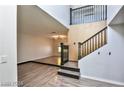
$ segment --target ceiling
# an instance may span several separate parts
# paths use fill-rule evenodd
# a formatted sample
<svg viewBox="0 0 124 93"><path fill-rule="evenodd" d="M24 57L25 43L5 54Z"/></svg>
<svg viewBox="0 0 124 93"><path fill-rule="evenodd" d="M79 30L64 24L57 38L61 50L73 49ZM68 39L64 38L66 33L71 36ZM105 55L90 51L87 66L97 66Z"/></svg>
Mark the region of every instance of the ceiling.
<svg viewBox="0 0 124 93"><path fill-rule="evenodd" d="M21 32L34 34L41 35L50 36L52 32L56 32L56 34L59 34L66 35L68 31L68 29L52 17L45 12L40 8L38 6L32 5L18 5L17 12L17 23L18 27L17 25L18 32L20 32L21 34Z"/></svg>
<svg viewBox="0 0 124 93"><path fill-rule="evenodd" d="M115 17L111 22L110 25L121 24L123 24L124 22L124 7L121 8L121 9Z"/></svg>

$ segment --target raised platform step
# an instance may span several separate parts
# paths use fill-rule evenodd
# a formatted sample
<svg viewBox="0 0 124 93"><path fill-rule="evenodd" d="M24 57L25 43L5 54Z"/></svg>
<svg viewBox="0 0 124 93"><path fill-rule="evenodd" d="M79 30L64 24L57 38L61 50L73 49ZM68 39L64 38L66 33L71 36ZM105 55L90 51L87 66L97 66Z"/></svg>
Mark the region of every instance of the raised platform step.
<svg viewBox="0 0 124 93"><path fill-rule="evenodd" d="M62 66L59 68L72 71L79 72L80 72L80 69L78 68L69 67L65 66Z"/></svg>
<svg viewBox="0 0 124 93"><path fill-rule="evenodd" d="M78 62L72 62L70 61L66 63L62 66L74 68L78 68Z"/></svg>
<svg viewBox="0 0 124 93"><path fill-rule="evenodd" d="M58 72L59 75L61 75L73 78L78 79L80 78L80 73L78 72L68 70L64 69L60 69Z"/></svg>

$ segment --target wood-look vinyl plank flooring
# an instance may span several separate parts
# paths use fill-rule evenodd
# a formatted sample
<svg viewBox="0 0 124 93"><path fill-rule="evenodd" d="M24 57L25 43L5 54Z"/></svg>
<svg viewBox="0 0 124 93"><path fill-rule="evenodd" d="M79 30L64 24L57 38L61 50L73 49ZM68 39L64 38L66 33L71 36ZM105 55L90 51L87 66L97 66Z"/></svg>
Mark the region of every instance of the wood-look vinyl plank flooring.
<svg viewBox="0 0 124 93"><path fill-rule="evenodd" d="M49 64L53 65L57 65L60 66L61 64L61 57L57 56L50 56L52 57L43 58L35 60L34 61L36 62Z"/></svg>
<svg viewBox="0 0 124 93"><path fill-rule="evenodd" d="M23 87L121 87L118 85L116 85L108 83L98 81L84 78L78 79L80 80L76 79L75 79L63 76L57 74L57 72L59 69L59 67L50 66L36 63L30 62L31 63L27 63L19 65L18 66L18 81L22 81L23 83Z"/></svg>

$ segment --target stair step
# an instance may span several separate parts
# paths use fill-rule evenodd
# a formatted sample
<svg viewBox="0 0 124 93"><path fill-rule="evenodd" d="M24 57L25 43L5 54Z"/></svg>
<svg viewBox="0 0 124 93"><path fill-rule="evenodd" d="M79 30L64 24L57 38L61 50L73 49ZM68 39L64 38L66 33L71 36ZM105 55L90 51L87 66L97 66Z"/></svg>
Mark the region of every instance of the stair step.
<svg viewBox="0 0 124 93"><path fill-rule="evenodd" d="M75 68L64 66L59 67L62 69L69 70L71 71L80 72L80 69L79 68Z"/></svg>
<svg viewBox="0 0 124 93"><path fill-rule="evenodd" d="M78 72L68 70L60 69L58 72L59 75L61 75L73 78L78 79L79 79L80 75L80 73Z"/></svg>

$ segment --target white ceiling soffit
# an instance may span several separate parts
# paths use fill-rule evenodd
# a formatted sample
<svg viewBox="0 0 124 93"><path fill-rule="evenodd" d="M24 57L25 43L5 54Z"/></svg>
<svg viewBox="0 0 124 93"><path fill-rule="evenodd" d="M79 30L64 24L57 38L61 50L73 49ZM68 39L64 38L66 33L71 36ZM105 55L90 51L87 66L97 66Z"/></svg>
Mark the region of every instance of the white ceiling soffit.
<svg viewBox="0 0 124 93"><path fill-rule="evenodd" d="M124 6L123 6L118 13L111 22L110 25L120 24L124 24Z"/></svg>
<svg viewBox="0 0 124 93"><path fill-rule="evenodd" d="M70 5L36 5L43 10L48 14L54 18L63 25L68 28L69 28L70 24L69 26L70 22Z"/></svg>
<svg viewBox="0 0 124 93"><path fill-rule="evenodd" d="M56 20L46 13L41 9L38 7L34 5L18 5L17 15L18 19L18 32L22 32L36 34L45 35L47 36L51 34L49 33L56 32L58 34L67 34L68 29L61 24Z"/></svg>

